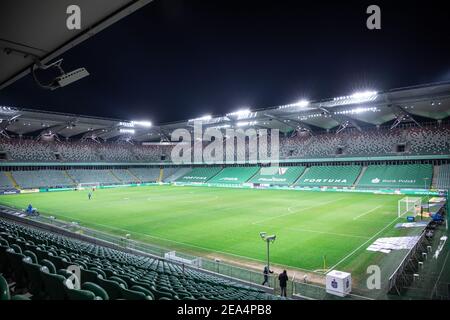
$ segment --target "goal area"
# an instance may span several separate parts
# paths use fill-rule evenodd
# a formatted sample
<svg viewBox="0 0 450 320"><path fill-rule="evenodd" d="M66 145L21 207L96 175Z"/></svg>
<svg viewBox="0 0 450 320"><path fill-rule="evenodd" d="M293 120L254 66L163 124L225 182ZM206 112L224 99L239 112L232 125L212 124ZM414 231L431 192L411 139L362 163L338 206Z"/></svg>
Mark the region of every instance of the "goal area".
<svg viewBox="0 0 450 320"><path fill-rule="evenodd" d="M407 197L400 199L398 202L398 217L400 217L406 214L408 214L414 216L420 215L421 211L422 199L421 197Z"/></svg>
<svg viewBox="0 0 450 320"><path fill-rule="evenodd" d="M77 189L80 190L81 190L92 188L96 188L97 189L100 185L100 183L98 182L90 182L86 183L80 183L77 185Z"/></svg>

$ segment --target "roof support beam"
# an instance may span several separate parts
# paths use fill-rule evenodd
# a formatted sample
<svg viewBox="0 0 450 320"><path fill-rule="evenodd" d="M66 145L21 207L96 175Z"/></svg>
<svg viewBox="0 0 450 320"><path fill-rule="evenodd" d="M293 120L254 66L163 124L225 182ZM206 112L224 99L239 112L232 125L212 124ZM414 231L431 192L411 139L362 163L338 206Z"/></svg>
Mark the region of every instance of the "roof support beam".
<svg viewBox="0 0 450 320"><path fill-rule="evenodd" d="M281 123L286 126L290 127L296 131L302 131L300 130L308 131L312 136L312 128L307 124L301 121L288 118L284 118L273 115L274 114L265 113L264 115ZM291 124L294 123L295 125Z"/></svg>
<svg viewBox="0 0 450 320"><path fill-rule="evenodd" d="M21 116L21 114L17 114L7 120L2 120L0 123L0 135L4 136L4 137L9 139L10 137L6 132L8 126L15 120Z"/></svg>
<svg viewBox="0 0 450 320"><path fill-rule="evenodd" d="M403 122L414 122L417 126L422 127L414 118L411 114L404 110L401 106L397 105L390 105L389 107L391 108L396 118L390 129L392 130L393 129Z"/></svg>
<svg viewBox="0 0 450 320"><path fill-rule="evenodd" d="M339 123L339 127L336 133L337 134L338 134L350 126L351 126L355 127L358 131L362 132L362 130L358 123L352 118L348 116L340 114L335 114L329 111L327 108L321 107L320 109L329 115L331 118Z"/></svg>

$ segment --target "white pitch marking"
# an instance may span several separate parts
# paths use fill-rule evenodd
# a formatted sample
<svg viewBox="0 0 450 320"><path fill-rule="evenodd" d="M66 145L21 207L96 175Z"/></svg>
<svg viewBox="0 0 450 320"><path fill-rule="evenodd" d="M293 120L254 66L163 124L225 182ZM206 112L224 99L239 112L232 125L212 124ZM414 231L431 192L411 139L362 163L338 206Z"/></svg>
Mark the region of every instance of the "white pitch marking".
<svg viewBox="0 0 450 320"><path fill-rule="evenodd" d="M379 231L362 244L346 256L333 266L329 269L332 270L355 253L361 248L367 244L368 242L372 240L381 233L389 227L400 218L396 217L394 220L384 227Z"/></svg>
<svg viewBox="0 0 450 320"><path fill-rule="evenodd" d="M346 234L337 233L322 231L314 230L299 228L285 228L288 230L296 231L300 231L314 233L324 234L337 236L344 237L348 237L364 239L368 239L369 238L365 236Z"/></svg>
<svg viewBox="0 0 450 320"><path fill-rule="evenodd" d="M292 211L291 207L288 208L289 213L275 216L259 220L252 223L253 224L259 224L259 223L275 219L282 217L287 216L294 214L310 209L317 207L323 206L324 205L342 200L347 198L340 198L331 201L325 202L307 207L302 208L298 210Z"/></svg>
<svg viewBox="0 0 450 320"><path fill-rule="evenodd" d="M353 220L357 220L357 219L370 213L382 207L384 205L380 205L376 207L361 214L353 218Z"/></svg>

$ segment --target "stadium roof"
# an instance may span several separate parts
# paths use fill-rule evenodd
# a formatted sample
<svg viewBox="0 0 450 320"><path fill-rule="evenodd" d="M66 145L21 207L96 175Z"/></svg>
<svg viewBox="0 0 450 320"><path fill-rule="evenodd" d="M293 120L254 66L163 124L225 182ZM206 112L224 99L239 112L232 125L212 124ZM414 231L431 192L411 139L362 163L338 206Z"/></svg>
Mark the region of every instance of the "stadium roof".
<svg viewBox="0 0 450 320"><path fill-rule="evenodd" d="M396 89L383 92L364 92L341 97L307 102L307 101L266 108L242 110L224 115L202 117L196 120L201 122L204 129L209 127L224 128L257 128L278 129L285 134L300 131L309 131L313 133L318 131L331 129L339 131L348 127L361 128L371 126L404 122L420 122L445 119L450 116L450 83L441 83ZM18 135L26 135L39 136L56 134L63 138L81 139L86 138L98 138L106 140L115 139L131 139L138 142L151 141L156 142L170 140L170 135L173 130L183 128L192 131L195 119L183 121L150 126L147 122L113 119L40 111L17 107L10 107L2 106L0 110L0 133Z"/></svg>
<svg viewBox="0 0 450 320"><path fill-rule="evenodd" d="M68 50L114 23L130 14L152 1L153 0L77 0L77 5L81 8L82 26L81 30L70 30L66 27L67 9L74 2L69 0L41 0L37 1L21 0L2 0L0 12L0 90L18 80L30 72L30 68L38 58L44 64L48 63Z"/></svg>

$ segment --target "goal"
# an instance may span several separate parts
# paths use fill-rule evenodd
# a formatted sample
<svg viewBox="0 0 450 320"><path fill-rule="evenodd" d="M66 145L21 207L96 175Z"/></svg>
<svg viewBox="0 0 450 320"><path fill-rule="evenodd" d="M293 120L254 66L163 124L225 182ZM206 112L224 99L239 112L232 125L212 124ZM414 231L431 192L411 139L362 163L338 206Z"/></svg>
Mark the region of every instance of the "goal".
<svg viewBox="0 0 450 320"><path fill-rule="evenodd" d="M77 189L79 190L83 190L87 188L89 189L90 188L97 188L95 189L99 188L100 184L99 182L91 182L87 183L80 183L77 185Z"/></svg>
<svg viewBox="0 0 450 320"><path fill-rule="evenodd" d="M408 213L412 215L412 216L416 216L420 214L421 212L422 197L406 197L401 199L398 202L398 217L400 217Z"/></svg>

